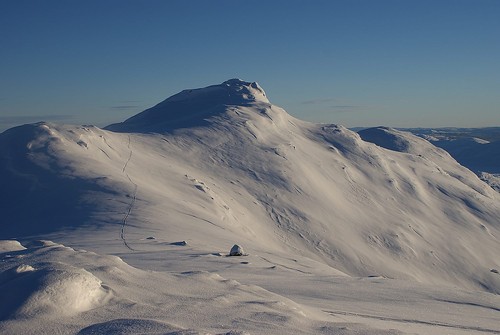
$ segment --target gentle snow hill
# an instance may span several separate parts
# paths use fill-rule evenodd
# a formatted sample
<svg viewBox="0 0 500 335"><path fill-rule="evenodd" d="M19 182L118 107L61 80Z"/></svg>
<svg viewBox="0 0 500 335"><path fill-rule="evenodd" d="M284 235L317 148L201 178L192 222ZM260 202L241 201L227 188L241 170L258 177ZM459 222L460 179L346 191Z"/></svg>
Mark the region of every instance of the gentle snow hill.
<svg viewBox="0 0 500 335"><path fill-rule="evenodd" d="M107 181L106 170L115 165L109 161L122 159L107 143L104 136L106 132L94 127L58 126L46 123L37 123L12 128L0 134L0 155L2 159L0 163L0 186L2 190L0 197L3 217L0 229L2 237L28 236L28 235L58 231L63 226L77 227L86 222L95 222L92 217L97 208L104 212L121 195L120 186L114 184L125 178L117 176ZM96 140L105 150L96 149L90 150L86 146ZM113 218L100 220L113 222ZM107 158L102 159L100 155Z"/></svg>
<svg viewBox="0 0 500 335"><path fill-rule="evenodd" d="M376 142L379 146L366 142L357 134L341 126L314 124L298 120L269 102L264 92L257 84L232 80L203 89L184 91L120 124L110 125L106 131L95 127L62 126L44 123L13 128L0 135L0 180L3 214L0 237L8 238L50 233L54 239L73 243L90 234L98 241L108 244L107 252L139 249L138 242L150 235L191 243L213 249L242 240L246 250L287 253L310 258L353 276L381 275L385 277L411 279L423 283L449 284L500 293L500 277L489 270L500 267L499 195L446 153L420 138L410 134L380 128L375 135L371 129L360 134L364 139L369 135L380 136Z"/></svg>

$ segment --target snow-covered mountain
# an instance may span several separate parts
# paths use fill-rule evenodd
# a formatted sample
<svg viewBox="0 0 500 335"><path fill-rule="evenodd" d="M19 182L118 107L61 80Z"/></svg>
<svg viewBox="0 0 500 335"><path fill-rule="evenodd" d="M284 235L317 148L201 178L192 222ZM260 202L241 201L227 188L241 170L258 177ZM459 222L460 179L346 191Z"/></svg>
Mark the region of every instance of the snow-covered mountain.
<svg viewBox="0 0 500 335"><path fill-rule="evenodd" d="M480 292L500 293L500 196L473 173L459 164L446 152L417 136L386 128L368 129L357 134L339 125L312 124L289 116L282 108L272 105L259 84L234 79L204 89L186 90L121 123L102 128L42 123L20 126L0 134L1 239L16 239L29 248L6 247L9 257L2 264L1 290L16 287L16 282L27 281L37 295L37 280L57 271L83 283L93 294L81 303L87 308L77 309L76 314L96 309L126 309L124 300L140 301L140 297L130 298L130 291L120 289L119 272L128 287L140 286L146 275L144 270L174 271L173 278L159 272L156 280L178 286L186 301L182 308L191 313L200 307L204 323L174 313L170 332L193 328L212 332L226 331L228 328L256 333L363 333L365 325L344 330L327 316L344 315L343 321L361 321L356 313L321 305L339 298L323 291L334 281L346 288L360 278L373 279L385 289L393 288L399 298L408 284L420 293L441 286L442 301L466 298L455 296L451 287L476 292L476 300L465 303L490 306L488 311L500 310L499 296ZM4 313L6 330L25 329L20 319L37 314L33 296L23 299L9 296L16 308ZM218 301L222 306L211 314L208 305L219 293L214 293L195 307L197 294L181 281L191 281L212 292L229 290L246 293ZM165 332L168 327L150 320L163 320L157 312L172 300L159 298L149 317L131 310L123 313L143 320L135 325ZM243 246L251 261L236 262L222 257L235 242ZM123 265L113 258L99 260L93 254L78 255L78 249L119 256L128 263L142 270ZM377 316L382 326L370 323L367 333L393 326L394 314ZM100 332L115 327L107 323L99 328L95 316L89 316L90 323L80 322L71 331L93 323ZM212 273L265 288L229 284ZM486 316L481 329L498 320L497 316ZM318 290L306 293L307 281L316 282ZM277 294L291 299L274 307ZM248 311L242 301L261 301ZM233 319L222 311L232 308L239 310ZM27 279L39 267L45 275ZM322 309L323 312L296 312L302 308ZM69 265L46 266L48 260ZM204 270L202 275L186 274L186 271ZM33 239L51 240L34 246ZM473 325L454 328L475 331ZM77 251L62 248L57 242L77 249ZM321 294L328 300L313 299ZM23 264L23 256L33 264ZM422 314L423 319L436 313Z"/></svg>

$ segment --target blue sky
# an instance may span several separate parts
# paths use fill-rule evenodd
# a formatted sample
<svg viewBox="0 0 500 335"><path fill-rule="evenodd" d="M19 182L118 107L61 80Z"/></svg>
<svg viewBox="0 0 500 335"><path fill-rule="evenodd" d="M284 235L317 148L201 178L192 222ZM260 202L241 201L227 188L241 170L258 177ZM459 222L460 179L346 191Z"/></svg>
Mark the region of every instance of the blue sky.
<svg viewBox="0 0 500 335"><path fill-rule="evenodd" d="M123 120L184 89L208 86L235 77L260 83L274 104L284 107L291 115L310 121L342 124L349 127L384 125L399 127L481 126L500 126L500 1L493 0L337 1L237 1L173 1L106 1L40 1L2 0L0 7L0 130L18 124L43 120L66 123L103 125Z"/></svg>

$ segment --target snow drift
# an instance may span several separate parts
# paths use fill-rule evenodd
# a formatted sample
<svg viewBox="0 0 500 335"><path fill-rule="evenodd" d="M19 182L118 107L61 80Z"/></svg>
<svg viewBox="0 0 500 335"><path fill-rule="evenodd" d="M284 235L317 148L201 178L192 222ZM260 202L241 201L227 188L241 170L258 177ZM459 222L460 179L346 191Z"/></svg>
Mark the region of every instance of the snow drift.
<svg viewBox="0 0 500 335"><path fill-rule="evenodd" d="M291 331L298 334L329 334L331 330L340 331L346 330L342 324L321 321L306 317L300 306L290 300L255 286L243 285L234 280L228 280L216 274L200 271L172 274L139 270L126 264L118 257L101 255L81 250L77 250L46 241L33 243L22 251L12 251L7 254L0 254L0 297L2 301L0 312L0 331L8 333L38 334L43 333L104 334L206 334L207 329L222 334L243 334L231 330L240 328L259 333L287 334ZM366 329L361 326L353 326L345 334L393 334L396 332L386 332ZM167 321L175 319L175 324Z"/></svg>

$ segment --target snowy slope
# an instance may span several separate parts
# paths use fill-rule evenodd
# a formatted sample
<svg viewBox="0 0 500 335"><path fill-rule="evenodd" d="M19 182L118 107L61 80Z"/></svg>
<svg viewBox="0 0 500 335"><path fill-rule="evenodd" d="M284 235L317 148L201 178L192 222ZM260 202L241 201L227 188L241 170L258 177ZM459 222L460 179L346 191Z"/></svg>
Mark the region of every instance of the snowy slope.
<svg viewBox="0 0 500 335"><path fill-rule="evenodd" d="M500 128L496 127L491 127L487 128L439 128L435 129L429 128L403 129L428 140L436 146L444 149L448 152L462 165L470 169L474 172L494 189L500 192Z"/></svg>
<svg viewBox="0 0 500 335"><path fill-rule="evenodd" d="M468 300L445 287L459 287L464 290L500 293L500 242L500 195L459 164L444 151L413 135L384 128L368 130L359 135L341 126L313 124L298 120L270 102L258 84L234 80L202 89L184 91L121 123L112 125L105 130L89 126L67 126L44 123L17 127L0 134L0 181L3 210L0 238L15 238L28 246L33 239L48 239L76 248L117 255L140 270L121 270L133 272L157 270L160 279L184 292L187 300L201 308L227 287L205 274L194 279L200 287L215 293L204 302L180 283L162 272L203 270L264 288L251 288L245 301L260 295L271 302L257 305L277 310L275 314L258 309L249 317L239 297L221 299L229 304L222 310L238 309L237 316L246 321L231 328L258 333L276 333L281 326L285 333L364 333L362 326L341 330L333 321L363 322L370 327L430 333L444 326L430 322L435 313L421 313L422 320L399 314L402 309L391 304L360 313L361 306L346 302L353 310L332 310L332 302L338 295L323 299L317 296L335 280L355 297L352 278L376 278L378 285L366 282L376 302L377 289L395 288L394 302L408 291L406 283L413 283L416 292L412 299L440 286L444 301ZM76 273L92 286L92 306L108 306L109 289L118 290L120 281L89 258L75 269L42 270ZM485 316L480 326L457 324L468 320L465 316L450 326L457 331L493 330L500 304L496 295L475 292L485 296L476 305L490 305L494 316ZM228 329L214 323L221 315L207 311L205 324L177 315L171 317L182 329L204 329L216 333ZM39 255L42 248L16 251L42 264L70 256L64 263L74 267L73 256ZM295 318L293 301L276 308L270 303L279 300L274 294L292 299L315 310ZM234 243L242 244L249 256L235 263L223 256ZM27 327L16 316L3 326L12 329ZM69 330L100 322L94 315ZM144 275L136 275L125 286L139 285ZM159 299L154 308L174 302L168 297ZM153 312L151 316L143 315L139 319L166 320ZM144 300L123 291L120 299ZM308 282L317 282L318 292L306 290ZM403 328L401 320L414 320L406 322L423 328ZM476 319L482 313L465 309L464 313ZM450 316L443 316L443 323L450 323ZM112 308L125 309L124 305L114 304ZM29 299L14 305L31 304Z"/></svg>
<svg viewBox="0 0 500 335"><path fill-rule="evenodd" d="M461 139L440 139L432 142L433 144L446 150L461 164L467 167L473 171L483 180L496 190L500 191L500 140L488 141L478 138L463 138Z"/></svg>

